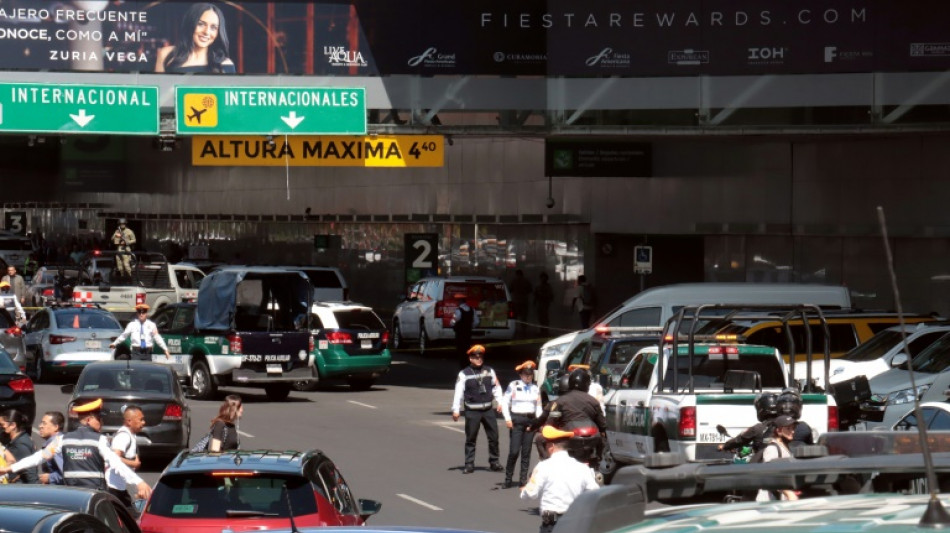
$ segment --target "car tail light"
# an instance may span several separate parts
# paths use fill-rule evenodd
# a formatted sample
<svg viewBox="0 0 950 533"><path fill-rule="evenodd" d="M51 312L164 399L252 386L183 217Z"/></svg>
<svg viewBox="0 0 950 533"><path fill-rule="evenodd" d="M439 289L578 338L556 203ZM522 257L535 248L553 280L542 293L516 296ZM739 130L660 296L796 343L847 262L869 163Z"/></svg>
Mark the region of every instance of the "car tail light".
<svg viewBox="0 0 950 533"><path fill-rule="evenodd" d="M508 319L514 319L515 317L513 306L511 302L508 302Z"/></svg>
<svg viewBox="0 0 950 533"><path fill-rule="evenodd" d="M309 336L308 348L308 352L313 352L314 348L315 348L315 344L314 340L313 335Z"/></svg>
<svg viewBox="0 0 950 533"><path fill-rule="evenodd" d="M136 293L135 298L135 304L138 305L145 304L146 302L146 294L144 293Z"/></svg>
<svg viewBox="0 0 950 533"><path fill-rule="evenodd" d="M828 431L839 431L839 425L838 410L837 406L828 406L828 424L827 422Z"/></svg>
<svg viewBox="0 0 950 533"><path fill-rule="evenodd" d="M165 409L162 420L165 421L177 421L182 420L183 413L183 409L181 405L175 404L168 404Z"/></svg>
<svg viewBox="0 0 950 533"><path fill-rule="evenodd" d="M51 297L55 296L55 292L53 288L43 289L42 295L45 297Z"/></svg>
<svg viewBox="0 0 950 533"><path fill-rule="evenodd" d="M680 415L678 427L679 437L682 438L686 438L695 439L696 435L696 408L692 406L690 407L682 407L680 410Z"/></svg>
<svg viewBox="0 0 950 533"><path fill-rule="evenodd" d="M31 379L27 377L23 377L9 381L8 385L13 391L17 393L21 393L34 392L34 385Z"/></svg>
<svg viewBox="0 0 950 533"><path fill-rule="evenodd" d="M384 331L382 334L382 338L381 338L383 346L388 345L390 336L389 331Z"/></svg>
<svg viewBox="0 0 950 533"><path fill-rule="evenodd" d="M243 346L241 336L236 334L227 335L227 339L229 344L229 348L232 354L241 354L243 351Z"/></svg>
<svg viewBox="0 0 950 533"><path fill-rule="evenodd" d="M708 348L708 354L711 355L722 354L723 350L721 346L711 346L709 347Z"/></svg>
<svg viewBox="0 0 950 533"><path fill-rule="evenodd" d="M435 303L434 312L434 317L437 318L443 318L444 314L444 303L445 302L439 301Z"/></svg>
<svg viewBox="0 0 950 533"><path fill-rule="evenodd" d="M22 331L20 327L16 326L12 326L12 327L6 329L5 332L9 335L16 336L20 336L22 335Z"/></svg>
<svg viewBox="0 0 950 533"><path fill-rule="evenodd" d="M54 335L50 335L49 340L49 344L62 344L72 342L76 342L77 338L73 336Z"/></svg>
<svg viewBox="0 0 950 533"><path fill-rule="evenodd" d="M345 332L335 331L331 331L326 333L326 338L330 344L352 344L352 337L349 333Z"/></svg>

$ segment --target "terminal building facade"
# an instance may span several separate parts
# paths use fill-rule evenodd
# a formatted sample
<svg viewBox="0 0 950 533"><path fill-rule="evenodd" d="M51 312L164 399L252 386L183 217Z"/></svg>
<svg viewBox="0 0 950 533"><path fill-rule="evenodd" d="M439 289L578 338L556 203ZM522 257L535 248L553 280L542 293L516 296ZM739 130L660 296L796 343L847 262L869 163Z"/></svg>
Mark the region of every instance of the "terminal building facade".
<svg viewBox="0 0 950 533"><path fill-rule="evenodd" d="M406 234L436 234L438 250L432 273L494 275L508 280L521 268L533 283L545 271L553 282L562 326L573 327L569 309L574 280L581 272L594 282L602 312L645 287L688 281L812 282L846 284L860 308L893 308L879 214L885 215L905 310L950 314L950 188L950 42L939 22L950 15L950 6L936 0L915 1L912 6L854 0L787 2L777 0L641 2L632 0L490 2L383 1L211 3L219 10L233 73L156 67L162 48L187 45L190 1L100 3L94 8L41 0L0 12L1 69L3 212L25 214L28 229L51 238L108 233L120 216L137 225L146 248L220 262L315 263L342 267L355 297L383 309L393 307L414 273L406 271ZM108 106L69 111L59 127L38 117L18 127L16 113L58 108L47 98L17 111L16 90L32 86L154 87L157 129L146 131L85 130L110 117ZM250 123L228 132L228 101L206 99L217 90L256 92L323 89L326 102L309 96L304 109L342 106L341 95L358 91L364 128L330 118L319 133L298 133L316 121L286 99L275 115L299 124L291 131L256 114L263 103L246 95L229 110ZM634 249L652 247L650 274L634 273ZM132 110L119 112L117 129L136 129Z"/></svg>

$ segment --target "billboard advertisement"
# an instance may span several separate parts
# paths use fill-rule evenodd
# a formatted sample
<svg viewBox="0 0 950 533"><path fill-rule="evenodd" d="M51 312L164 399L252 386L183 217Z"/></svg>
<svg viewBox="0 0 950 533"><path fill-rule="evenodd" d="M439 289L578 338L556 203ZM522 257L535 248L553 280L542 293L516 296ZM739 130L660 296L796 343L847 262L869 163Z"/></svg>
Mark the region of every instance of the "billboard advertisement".
<svg viewBox="0 0 950 533"><path fill-rule="evenodd" d="M443 0L233 1L191 2L172 0L0 0L0 69L75 71L195 73L202 74L293 74L326 76L451 75L548 76L668 76L827 73L886 71L941 71L950 68L950 39L942 22L950 18L950 2L935 0L896 2L889 0L591 0L486 0L447 3Z"/></svg>

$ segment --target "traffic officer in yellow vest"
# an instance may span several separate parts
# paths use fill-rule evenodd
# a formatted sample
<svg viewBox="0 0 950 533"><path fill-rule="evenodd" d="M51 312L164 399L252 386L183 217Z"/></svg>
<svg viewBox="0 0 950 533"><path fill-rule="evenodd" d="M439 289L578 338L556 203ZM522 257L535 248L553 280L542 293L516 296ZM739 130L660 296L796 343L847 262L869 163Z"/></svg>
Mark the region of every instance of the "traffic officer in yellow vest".
<svg viewBox="0 0 950 533"><path fill-rule="evenodd" d="M112 237L112 241L115 246L118 253L116 259L116 265L117 271L120 276L132 277L131 265L132 247L136 242L136 238L135 234L131 229L127 227L127 220L124 218L119 218L119 226L114 233Z"/></svg>
<svg viewBox="0 0 950 533"><path fill-rule="evenodd" d="M497 376L492 368L483 364L485 346L476 344L468 350L470 364L459 372L456 383L452 406L452 416L454 421L458 421L462 407L464 407L465 419L465 465L463 473L468 474L474 472L474 465L477 435L480 427L484 426L489 448L489 469L496 472L504 470L499 461L499 446L497 422L493 402L497 402L497 410L501 411L502 393Z"/></svg>
<svg viewBox="0 0 950 533"><path fill-rule="evenodd" d="M57 455L62 458L64 485L89 488L105 491L107 487L106 480L106 463L129 484L136 486L138 499L148 499L152 489L109 448L108 438L100 433L102 400L98 399L75 407L71 410L78 415L80 426L73 431L64 434L61 440L55 440L43 449L9 466L0 468L0 474L20 471L40 465L44 461L52 459Z"/></svg>

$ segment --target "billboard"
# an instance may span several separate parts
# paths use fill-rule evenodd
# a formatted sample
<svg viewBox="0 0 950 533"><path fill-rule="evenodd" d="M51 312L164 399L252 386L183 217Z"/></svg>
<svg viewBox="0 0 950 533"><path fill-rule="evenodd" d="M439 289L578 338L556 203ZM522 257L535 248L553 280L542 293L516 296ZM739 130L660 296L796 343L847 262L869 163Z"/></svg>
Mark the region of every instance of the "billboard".
<svg viewBox="0 0 950 533"><path fill-rule="evenodd" d="M439 0L239 1L189 2L174 0L6 0L0 3L0 69L119 72L169 72L215 74L294 74L332 76L438 75L647 76L741 75L894 71L941 71L950 68L950 39L942 22L950 18L950 3L943 0L894 1L890 0L592 0L485 0L461 2Z"/></svg>

